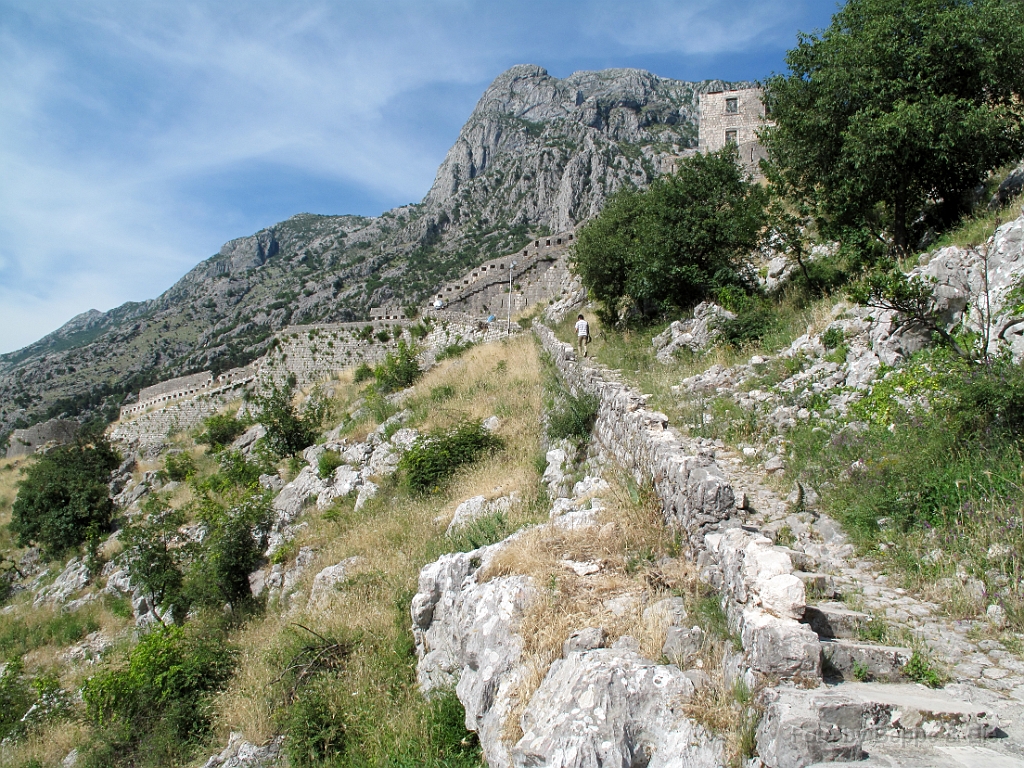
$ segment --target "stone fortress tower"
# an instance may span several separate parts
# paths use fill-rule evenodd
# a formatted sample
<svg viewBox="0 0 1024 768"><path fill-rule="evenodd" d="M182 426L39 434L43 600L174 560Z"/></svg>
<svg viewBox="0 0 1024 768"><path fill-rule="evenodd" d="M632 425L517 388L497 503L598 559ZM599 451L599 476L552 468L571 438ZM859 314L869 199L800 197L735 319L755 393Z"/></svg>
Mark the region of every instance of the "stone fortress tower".
<svg viewBox="0 0 1024 768"><path fill-rule="evenodd" d="M756 177L760 177L759 162L765 155L764 149L758 141L756 133L760 128L771 123L767 118L762 96L762 89L754 87L741 89L704 93L700 99L699 140L698 152L711 152L720 150L728 143L736 144L739 151L739 160L745 169Z"/></svg>

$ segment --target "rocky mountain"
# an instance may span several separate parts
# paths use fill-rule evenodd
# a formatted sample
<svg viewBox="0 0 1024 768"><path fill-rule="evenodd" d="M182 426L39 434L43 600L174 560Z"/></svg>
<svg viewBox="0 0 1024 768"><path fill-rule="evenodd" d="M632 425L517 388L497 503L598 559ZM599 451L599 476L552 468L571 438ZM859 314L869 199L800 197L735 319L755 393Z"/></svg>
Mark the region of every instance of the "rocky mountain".
<svg viewBox="0 0 1024 768"><path fill-rule="evenodd" d="M665 79L643 71L624 69L577 73L559 80L537 66L519 65L500 75L486 90L439 169L432 188L421 202L371 217L300 214L250 236L231 241L156 299L79 315L57 331L19 351L0 356L0 434L51 416L109 416L143 386L168 377L209 369L217 372L248 362L264 351L273 333L290 324L363 319L372 306L422 303L439 284L486 260L516 250L536 234L569 229L599 211L607 197L623 185L644 186L697 144L699 94L724 85L719 80L694 83Z"/></svg>

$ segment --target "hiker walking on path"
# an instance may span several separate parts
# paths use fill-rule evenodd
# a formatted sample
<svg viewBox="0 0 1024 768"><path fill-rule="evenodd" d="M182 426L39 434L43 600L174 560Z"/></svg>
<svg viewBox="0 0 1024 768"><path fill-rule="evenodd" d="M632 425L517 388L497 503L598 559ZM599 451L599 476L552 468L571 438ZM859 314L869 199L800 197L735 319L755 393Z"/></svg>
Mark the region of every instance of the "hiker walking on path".
<svg viewBox="0 0 1024 768"><path fill-rule="evenodd" d="M583 357L587 357L587 345L590 340L589 325L582 314L578 314L578 319L575 325L578 343L577 344L579 354Z"/></svg>

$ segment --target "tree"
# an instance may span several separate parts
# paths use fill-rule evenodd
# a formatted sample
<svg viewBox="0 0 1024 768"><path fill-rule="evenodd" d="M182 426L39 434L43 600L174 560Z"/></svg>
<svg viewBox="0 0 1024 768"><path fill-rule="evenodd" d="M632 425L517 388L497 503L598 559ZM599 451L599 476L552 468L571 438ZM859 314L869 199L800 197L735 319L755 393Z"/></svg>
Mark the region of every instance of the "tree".
<svg viewBox="0 0 1024 768"><path fill-rule="evenodd" d="M756 245L765 221L765 194L763 188L749 182L736 162L736 149L730 145L717 153L695 155L680 162L674 174L656 179L647 191L623 190L611 199L603 212L580 230L574 250L575 268L592 295L604 305L607 316L618 320L625 305L632 304L644 318L670 308L685 308L693 305L725 286L747 287L750 283L748 255Z"/></svg>
<svg viewBox="0 0 1024 768"><path fill-rule="evenodd" d="M108 485L111 471L119 465L120 457L104 438L100 437L89 443L82 442L56 448L43 455L28 469L27 476L21 482L12 510L11 531L16 534L19 545L39 544L48 554L57 555L82 543L91 531L97 532L109 526L113 511Z"/></svg>
<svg viewBox="0 0 1024 768"><path fill-rule="evenodd" d="M183 591L185 561L189 553L187 547L175 546L175 540L179 535L179 528L185 519L181 511L172 509L157 495L149 497L143 507L142 514L135 519L127 521L120 533L119 539L124 548L123 558L132 585L139 588L152 606L170 611L175 621L181 624L188 611L190 605Z"/></svg>
<svg viewBox="0 0 1024 768"><path fill-rule="evenodd" d="M293 402L294 382L290 381L285 387L272 383L266 391L252 396L251 400L256 410L256 421L266 428L267 433L263 439L269 449L279 456L293 455L314 443L328 414L330 405L319 389L314 389L300 410Z"/></svg>
<svg viewBox="0 0 1024 768"><path fill-rule="evenodd" d="M797 47L787 53L788 75L776 75L766 82L765 102L774 124L761 132L769 157L765 174L783 193L812 206L824 234L841 235L844 228L866 228L904 254L926 209L946 224L962 212L967 194L992 170L1024 153L1024 66L1024 6L1013 0L849 0L823 33L800 36Z"/></svg>

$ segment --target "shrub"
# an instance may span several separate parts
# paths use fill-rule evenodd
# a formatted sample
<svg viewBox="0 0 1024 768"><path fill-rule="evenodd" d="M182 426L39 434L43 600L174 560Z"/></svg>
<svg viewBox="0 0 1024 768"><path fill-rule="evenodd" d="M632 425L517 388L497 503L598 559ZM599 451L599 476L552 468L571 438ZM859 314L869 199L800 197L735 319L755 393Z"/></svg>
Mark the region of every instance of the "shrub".
<svg viewBox="0 0 1024 768"><path fill-rule="evenodd" d="M452 344L446 346L438 352L435 358L438 361L457 358L474 346L474 342L468 341L464 342L459 342Z"/></svg>
<svg viewBox="0 0 1024 768"><path fill-rule="evenodd" d="M32 692L30 687L23 677L23 666L20 660L14 660L6 664L0 672L0 741L16 735L20 732L22 718L28 711L32 704Z"/></svg>
<svg viewBox="0 0 1024 768"><path fill-rule="evenodd" d="M358 384L373 378L373 369L367 363L363 362L354 370L354 383Z"/></svg>
<svg viewBox="0 0 1024 768"><path fill-rule="evenodd" d="M255 419L266 428L265 444L280 457L292 455L314 443L329 412L329 404L319 389L314 389L300 410L293 404L294 382L290 382L285 386L271 385L265 393L251 396L257 414Z"/></svg>
<svg viewBox="0 0 1024 768"><path fill-rule="evenodd" d="M378 391L385 394L409 387L423 374L415 357L415 349L401 340L395 352L387 354L385 358L374 370L374 375Z"/></svg>
<svg viewBox="0 0 1024 768"><path fill-rule="evenodd" d="M196 438L197 442L208 445L216 452L229 445L246 430L246 424L234 416L226 414L218 414L207 418L204 422L204 431Z"/></svg>
<svg viewBox="0 0 1024 768"><path fill-rule="evenodd" d="M829 350L837 349L845 340L845 336L842 328L835 326L830 326L821 336L821 340L824 347Z"/></svg>
<svg viewBox="0 0 1024 768"><path fill-rule="evenodd" d="M188 577L186 592L189 598L197 604L217 608L229 604L234 610L252 598L248 575L260 565L267 545L267 537L273 520L269 493L259 490L253 490L235 499L230 505L206 496L197 501L197 516L206 528L207 532L202 544L201 556L194 558Z"/></svg>
<svg viewBox="0 0 1024 768"><path fill-rule="evenodd" d="M556 398L553 406L549 413L547 433L552 440L564 439L585 440L589 438L596 419L600 404L598 396L582 392L577 397L568 392L562 391Z"/></svg>
<svg viewBox="0 0 1024 768"><path fill-rule="evenodd" d="M288 737L285 749L291 765L301 768L324 765L328 759L341 752L345 743L345 720L331 686L321 682L303 688L298 694L289 711L287 726Z"/></svg>
<svg viewBox="0 0 1024 768"><path fill-rule="evenodd" d="M380 342L385 343L391 339L391 335L388 329L384 328L376 333L376 337Z"/></svg>
<svg viewBox="0 0 1024 768"><path fill-rule="evenodd" d="M93 445L78 444L56 448L40 457L28 470L26 477L21 482L12 510L11 530L16 534L20 546L38 543L48 554L55 555L81 544L90 532L106 529L109 525L113 509L107 485L111 471L117 467L120 460L118 455L104 438L98 438Z"/></svg>
<svg viewBox="0 0 1024 768"><path fill-rule="evenodd" d="M191 454L184 452L178 453L169 453L165 458L165 472L168 479L180 482L186 480L194 474L196 470L195 463Z"/></svg>
<svg viewBox="0 0 1024 768"><path fill-rule="evenodd" d="M318 460L318 473L321 478L327 478L339 467L345 463L340 454L335 451L331 451L327 450L322 453Z"/></svg>
<svg viewBox="0 0 1024 768"><path fill-rule="evenodd" d="M163 729L183 745L208 732L210 721L209 699L230 677L234 669L236 653L217 632L210 633L210 627L197 627L190 631L177 627L161 627L143 636L129 653L124 666L107 668L87 681L81 690L88 718L100 726L122 724L130 727L134 740L141 740L154 729Z"/></svg>
<svg viewBox="0 0 1024 768"><path fill-rule="evenodd" d="M178 510L173 510L155 496L151 496L143 506L143 514L126 522L118 537L124 548L121 557L133 585L137 587L153 606L170 609L176 621L181 622L187 613L189 605L183 591L184 573L184 558L187 553L186 548L174 546L179 527L184 521L184 515Z"/></svg>
<svg viewBox="0 0 1024 768"><path fill-rule="evenodd" d="M399 469L404 471L406 483L414 492L425 492L435 489L451 477L459 468L476 460L484 453L500 448L503 444L500 439L483 428L479 420L463 424L447 434L435 434L419 438L400 460Z"/></svg>

